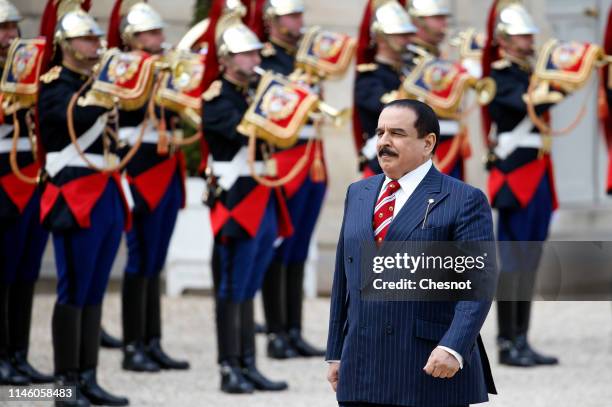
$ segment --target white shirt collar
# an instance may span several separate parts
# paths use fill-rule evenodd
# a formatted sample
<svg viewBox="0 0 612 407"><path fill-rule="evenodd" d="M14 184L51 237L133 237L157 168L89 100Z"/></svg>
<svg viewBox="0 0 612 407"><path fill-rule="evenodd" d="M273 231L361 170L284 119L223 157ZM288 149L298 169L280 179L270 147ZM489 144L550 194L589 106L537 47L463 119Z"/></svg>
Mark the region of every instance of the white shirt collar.
<svg viewBox="0 0 612 407"><path fill-rule="evenodd" d="M433 165L432 160L430 159L412 171L401 177L398 181L401 187L401 189L395 193L395 209L393 215L394 219L404 205L425 177ZM379 198L385 190L388 183L392 181L389 177L385 177L385 180L379 194Z"/></svg>
<svg viewBox="0 0 612 407"><path fill-rule="evenodd" d="M414 170L409 172L400 178L398 181L403 191L410 195L416 188L425 177L431 168L433 164L431 158ZM386 176L381 191L383 191L388 183L392 181L392 179Z"/></svg>

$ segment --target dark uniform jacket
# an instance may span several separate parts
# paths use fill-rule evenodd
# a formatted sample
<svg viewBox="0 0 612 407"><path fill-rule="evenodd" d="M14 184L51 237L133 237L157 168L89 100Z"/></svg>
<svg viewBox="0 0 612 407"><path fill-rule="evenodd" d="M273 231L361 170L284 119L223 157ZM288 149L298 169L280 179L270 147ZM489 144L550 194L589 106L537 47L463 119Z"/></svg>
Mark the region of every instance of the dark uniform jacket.
<svg viewBox="0 0 612 407"><path fill-rule="evenodd" d="M537 187L547 173L551 184L551 188L554 196L554 185L551 160L548 154L541 156L538 148L532 148L518 147L504 159L499 158L494 161L489 180L489 192L492 206L498 208L517 208L524 207L530 202ZM490 77L496 82L497 88L496 96L488 108L492 121L496 127L497 135L513 131L528 115L526 105L522 98L529 86L530 71L514 62L503 60L494 65ZM552 105L544 104L536 106L536 112L541 115L548 111ZM536 126L532 125L530 130L531 134L540 134Z"/></svg>
<svg viewBox="0 0 612 407"><path fill-rule="evenodd" d="M248 137L236 130L249 106L250 90L222 78L211 85L207 93L203 107L202 128L212 156L212 162L208 161L214 175L218 175L217 171L224 165L233 162L243 170L247 160L238 158L234 160L241 150L246 149L248 144ZM260 185L247 173L240 171L238 178L225 190L218 184L222 180L217 177L217 187L213 186L214 202L208 202L211 206L211 221L214 235L226 238L253 238L256 234L272 193L276 193L281 214L278 224L290 226L284 201L277 189L273 191L269 188ZM264 143L258 140L256 160L261 160L261 148ZM216 94L211 94L211 89L217 89ZM282 229L283 234L287 234L287 230Z"/></svg>
<svg viewBox="0 0 612 407"><path fill-rule="evenodd" d="M43 224L55 231L90 227L89 215L105 188L110 179L117 183L117 187L121 190L118 174L102 173L86 167L74 166L67 166L46 182L41 202L41 217ZM72 143L68 131L67 109L72 96L82 88L88 77L64 67L55 67L43 77L38 105L38 111L42 146L47 154L61 151ZM73 121L75 132L78 138L91 128L101 116L108 112L106 108L92 105L85 106L75 103ZM88 154L104 155L103 137L99 136L84 152ZM111 143L111 152L116 152L116 145ZM86 93L86 88L82 94Z"/></svg>

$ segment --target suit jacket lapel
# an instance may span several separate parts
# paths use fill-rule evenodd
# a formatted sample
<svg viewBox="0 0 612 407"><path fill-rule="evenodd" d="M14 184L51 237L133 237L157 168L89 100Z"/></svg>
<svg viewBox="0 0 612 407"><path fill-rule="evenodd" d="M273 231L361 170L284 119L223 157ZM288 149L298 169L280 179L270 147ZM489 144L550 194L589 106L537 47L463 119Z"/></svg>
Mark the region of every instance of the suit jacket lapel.
<svg viewBox="0 0 612 407"><path fill-rule="evenodd" d="M366 216L357 216L361 223L358 228L361 232L363 241L374 241L374 232L372 224L374 209L379 193L385 178L384 174L373 176L367 179L365 184L359 196L359 210L361 214L366 214Z"/></svg>
<svg viewBox="0 0 612 407"><path fill-rule="evenodd" d="M415 228L423 223L429 200L434 198L434 202L430 206L428 214L449 194L447 192L441 193L442 174L433 166L418 186L392 222L390 226L385 240L390 241L406 241Z"/></svg>

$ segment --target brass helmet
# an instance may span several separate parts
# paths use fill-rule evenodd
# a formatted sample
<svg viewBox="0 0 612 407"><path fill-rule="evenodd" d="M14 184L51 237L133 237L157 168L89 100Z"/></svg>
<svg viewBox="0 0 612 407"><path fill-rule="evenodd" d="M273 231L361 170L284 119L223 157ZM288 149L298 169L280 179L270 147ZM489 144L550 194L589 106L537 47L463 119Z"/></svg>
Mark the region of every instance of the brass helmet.
<svg viewBox="0 0 612 407"><path fill-rule="evenodd" d="M22 17L16 7L12 3L7 0L0 0L0 23L18 22L22 20Z"/></svg>
<svg viewBox="0 0 612 407"><path fill-rule="evenodd" d="M409 13L412 18L416 18L436 16L447 16L451 14L450 9L446 1L447 0L409 0L409 4L408 9Z"/></svg>
<svg viewBox="0 0 612 407"><path fill-rule="evenodd" d="M303 13L305 9L304 4L302 0L266 0L264 8L264 18L270 18L297 13Z"/></svg>
<svg viewBox="0 0 612 407"><path fill-rule="evenodd" d="M496 27L496 33L507 35L521 35L536 34L540 31L535 24L532 17L523 5L514 1L513 3L507 5L499 10Z"/></svg>
<svg viewBox="0 0 612 407"><path fill-rule="evenodd" d="M64 1L59 4L57 15L61 16L56 26L54 38L57 43L64 43L70 39L87 36L93 36L102 37L104 33L92 16L82 9L79 1Z"/></svg>
<svg viewBox="0 0 612 407"><path fill-rule="evenodd" d="M130 6L121 21L120 28L121 35L124 42L128 42L133 36L135 34L152 30L163 29L165 25L163 20L159 13L155 9L145 2L140 1Z"/></svg>
<svg viewBox="0 0 612 407"><path fill-rule="evenodd" d="M246 52L263 49L263 45L258 38L256 34L252 31L242 22L242 18L246 13L246 9L242 4L240 0L226 0L226 2L222 17L218 21L215 31L215 41L217 49L217 55L221 57L233 54Z"/></svg>
<svg viewBox="0 0 612 407"><path fill-rule="evenodd" d="M389 0L387 1L379 1L372 3L375 8L373 21L371 25L371 32L377 34L413 34L417 32L416 28L412 23L409 15L397 0Z"/></svg>

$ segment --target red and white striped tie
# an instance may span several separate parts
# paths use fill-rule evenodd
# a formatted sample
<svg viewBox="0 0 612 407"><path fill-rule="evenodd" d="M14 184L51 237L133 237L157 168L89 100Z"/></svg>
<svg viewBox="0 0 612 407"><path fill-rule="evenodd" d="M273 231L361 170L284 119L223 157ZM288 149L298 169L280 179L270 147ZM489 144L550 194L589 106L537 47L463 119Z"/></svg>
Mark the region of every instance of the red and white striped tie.
<svg viewBox="0 0 612 407"><path fill-rule="evenodd" d="M373 220L373 224L375 239L376 243L380 243L384 240L393 217L395 206L395 199L397 191L399 191L401 187L398 181L394 180L388 183L385 190L378 200L375 207Z"/></svg>

